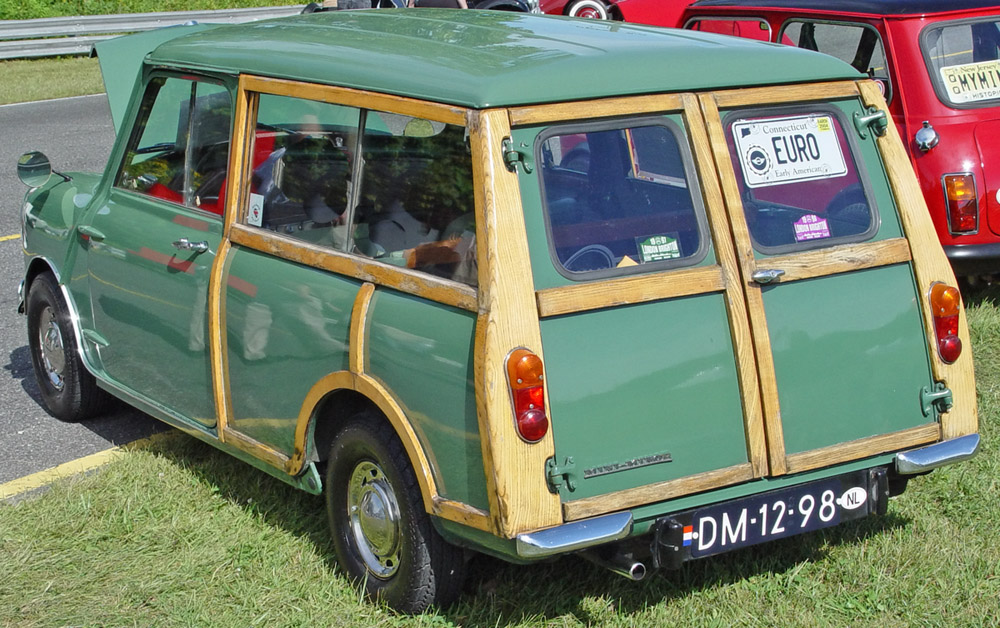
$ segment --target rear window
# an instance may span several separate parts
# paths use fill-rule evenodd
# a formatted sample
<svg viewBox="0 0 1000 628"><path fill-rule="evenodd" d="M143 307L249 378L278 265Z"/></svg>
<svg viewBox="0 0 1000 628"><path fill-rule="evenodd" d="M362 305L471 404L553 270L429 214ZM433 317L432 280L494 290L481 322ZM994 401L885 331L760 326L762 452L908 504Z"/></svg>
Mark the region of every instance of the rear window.
<svg viewBox="0 0 1000 628"><path fill-rule="evenodd" d="M540 135L536 148L536 161L541 164L540 173L550 246L557 269L570 279L579 280L692 265L704 258L707 248L704 213L700 193L687 144L677 125L664 118L621 126L597 125L552 129Z"/></svg>
<svg viewBox="0 0 1000 628"><path fill-rule="evenodd" d="M921 35L921 45L927 66L938 97L946 105L957 108L967 108L995 106L1000 102L1000 21L979 21L953 22L938 24L925 28Z"/></svg>
<svg viewBox="0 0 1000 628"><path fill-rule="evenodd" d="M873 236L878 228L877 213L871 202L863 174L856 161L852 138L838 113L832 109L783 109L779 111L772 110L740 111L727 116L725 122L726 134L739 185L748 227L756 249L768 253L779 253L865 240Z"/></svg>

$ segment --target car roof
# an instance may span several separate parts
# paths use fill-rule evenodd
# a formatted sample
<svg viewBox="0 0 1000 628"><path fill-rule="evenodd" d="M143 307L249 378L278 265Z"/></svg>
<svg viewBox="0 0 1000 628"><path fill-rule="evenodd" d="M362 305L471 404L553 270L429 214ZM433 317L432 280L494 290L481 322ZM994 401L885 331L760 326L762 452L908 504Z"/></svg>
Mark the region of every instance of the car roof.
<svg viewBox="0 0 1000 628"><path fill-rule="evenodd" d="M761 7L804 10L812 12L836 12L878 15L916 15L959 12L965 10L997 7L1000 14L1000 2L995 0L824 0L820 3L815 0L701 0L692 4L691 8L696 9L702 7L738 7L757 8Z"/></svg>
<svg viewBox="0 0 1000 628"><path fill-rule="evenodd" d="M566 101L622 95L672 92L710 88L794 83L859 77L850 66L830 57L794 48L694 32L610 22L496 11L415 9L322 12L244 24L220 26L171 39L149 53L146 63L284 78L377 91L475 108Z"/></svg>

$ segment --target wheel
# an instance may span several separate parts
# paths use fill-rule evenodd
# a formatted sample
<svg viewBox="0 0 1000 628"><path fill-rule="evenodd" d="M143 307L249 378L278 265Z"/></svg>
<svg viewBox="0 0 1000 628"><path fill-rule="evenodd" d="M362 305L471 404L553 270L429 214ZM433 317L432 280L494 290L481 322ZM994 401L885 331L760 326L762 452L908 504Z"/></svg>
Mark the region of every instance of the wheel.
<svg viewBox="0 0 1000 628"><path fill-rule="evenodd" d="M462 551L443 540L434 528L424 508L417 480L402 443L385 420L374 412L365 411L352 418L334 440L328 462L325 491L332 538L338 563L351 579L361 584L370 598L383 601L399 612L420 613L433 604L443 608L457 597L464 579L464 559Z"/></svg>
<svg viewBox="0 0 1000 628"><path fill-rule="evenodd" d="M70 320L68 309L54 277L47 272L36 277L31 285L26 303L29 349L36 378L45 408L53 417L66 422L75 422L95 416L107 408L110 396L98 387L92 374L86 370L78 353L75 333Z"/></svg>
<svg viewBox="0 0 1000 628"><path fill-rule="evenodd" d="M608 8L601 0L578 0L570 3L566 11L566 16L575 17L606 20L609 19Z"/></svg>

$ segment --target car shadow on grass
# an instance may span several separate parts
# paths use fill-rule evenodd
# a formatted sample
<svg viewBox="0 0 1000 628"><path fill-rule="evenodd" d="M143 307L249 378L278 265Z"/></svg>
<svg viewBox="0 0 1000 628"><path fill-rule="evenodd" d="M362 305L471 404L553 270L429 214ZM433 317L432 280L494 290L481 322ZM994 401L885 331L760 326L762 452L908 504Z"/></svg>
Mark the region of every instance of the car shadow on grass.
<svg viewBox="0 0 1000 628"><path fill-rule="evenodd" d="M438 611L442 617L468 628L490 628L523 622L528 618L552 619L572 615L585 625L599 625L606 616L589 609L594 599L613 600L617 615L641 613L653 606L685 598L692 593L762 575L786 573L804 562L822 562L835 546L855 544L907 525L910 519L891 513L883 516L873 516L828 529L687 563L680 570L653 572L643 582L631 582L581 558L572 555L536 565L512 565L489 556L473 555L470 560L464 595L449 608ZM243 463L195 439L178 434L176 438L156 439L143 448L177 462L210 486L231 503L239 505L274 526L311 541L328 562L332 574L338 573L328 532L323 498L302 492L262 472L252 471Z"/></svg>

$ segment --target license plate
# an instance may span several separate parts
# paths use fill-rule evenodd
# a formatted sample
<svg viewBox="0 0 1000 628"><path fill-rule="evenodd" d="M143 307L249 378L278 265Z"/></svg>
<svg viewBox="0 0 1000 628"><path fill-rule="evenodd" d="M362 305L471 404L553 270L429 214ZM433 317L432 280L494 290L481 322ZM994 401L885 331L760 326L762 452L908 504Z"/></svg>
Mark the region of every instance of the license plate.
<svg viewBox="0 0 1000 628"><path fill-rule="evenodd" d="M841 476L752 496L695 510L676 518L683 523L683 549L689 551L692 559L734 550L767 541L833 526L845 521L862 518L874 510L868 472L862 471Z"/></svg>

